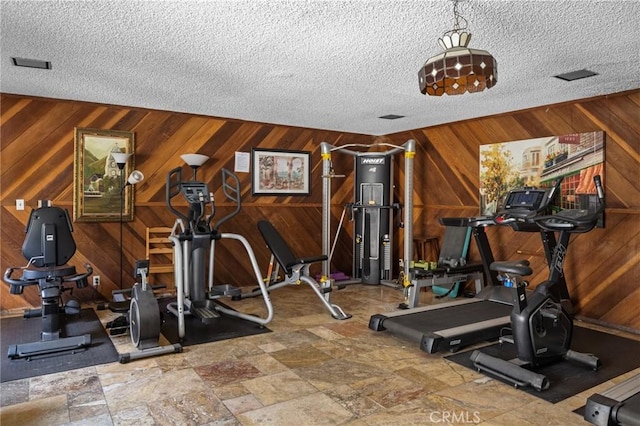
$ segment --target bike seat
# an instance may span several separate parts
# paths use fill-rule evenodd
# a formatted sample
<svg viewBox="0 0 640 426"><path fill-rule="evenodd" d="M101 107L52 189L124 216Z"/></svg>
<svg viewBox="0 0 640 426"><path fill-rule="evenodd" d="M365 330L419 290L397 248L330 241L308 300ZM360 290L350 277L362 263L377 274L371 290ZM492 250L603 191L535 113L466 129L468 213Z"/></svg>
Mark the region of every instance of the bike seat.
<svg viewBox="0 0 640 426"><path fill-rule="evenodd" d="M494 261L490 266L491 270L499 272L515 274L521 276L527 276L532 274L533 272L529 265L529 261L525 260L521 260L519 261Z"/></svg>

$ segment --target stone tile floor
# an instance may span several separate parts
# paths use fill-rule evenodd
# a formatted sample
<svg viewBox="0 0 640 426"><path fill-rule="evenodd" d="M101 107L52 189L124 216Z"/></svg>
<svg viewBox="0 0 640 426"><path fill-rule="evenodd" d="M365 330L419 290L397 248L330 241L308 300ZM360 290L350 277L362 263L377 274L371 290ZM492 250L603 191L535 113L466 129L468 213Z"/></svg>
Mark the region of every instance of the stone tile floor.
<svg viewBox="0 0 640 426"><path fill-rule="evenodd" d="M413 344L386 333L368 330L368 321L372 314L393 311L402 300L402 292L388 287L355 285L332 293L332 301L354 316L346 321L333 320L306 286L282 288L271 293L276 316L269 326L271 333L187 347L183 353L139 360L127 364L113 363L1 384L0 425L19 425L393 425L462 424L500 425L571 425L588 424L572 410L582 406L592 393L604 390L640 371L636 370L556 404L551 404L444 359L442 354L426 354ZM265 315L258 298L229 303L232 307L245 312ZM128 336L114 336L114 343L121 354L133 350ZM108 311L97 311L104 324L118 315ZM430 292L424 292L421 303L433 303Z"/></svg>

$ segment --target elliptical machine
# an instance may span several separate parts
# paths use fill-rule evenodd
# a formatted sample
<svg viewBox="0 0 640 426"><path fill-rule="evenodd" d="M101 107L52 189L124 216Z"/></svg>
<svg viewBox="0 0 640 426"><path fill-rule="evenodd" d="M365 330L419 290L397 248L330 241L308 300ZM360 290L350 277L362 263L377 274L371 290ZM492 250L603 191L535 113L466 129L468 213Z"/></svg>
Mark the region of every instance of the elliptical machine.
<svg viewBox="0 0 640 426"><path fill-rule="evenodd" d="M213 324L221 313L253 322L263 326L269 323L273 317L273 310L268 290L264 281L254 253L248 241L242 236L237 234L220 232L221 225L237 215L241 208L241 197L239 180L237 176L226 169L222 168L222 189L225 196L235 204L235 210L223 217L214 224L215 206L213 193L209 191L207 184L197 180L197 170L209 157L199 154L187 154L180 156L193 171L193 180L182 180L182 168L178 167L168 172L166 186L166 200L168 209L177 217L170 239L173 243L175 264L175 282L177 301L168 305L167 310L178 318L178 334L181 339L185 337L185 315L191 315L198 318L205 324ZM222 297L231 297L236 299L241 296L241 289L231 285L214 285L214 277L215 243L222 240L236 240L242 244L250 260L255 278L263 298L268 313L264 318L239 312L228 308L215 301ZM176 209L172 200L181 193L190 208L186 214Z"/></svg>
<svg viewBox="0 0 640 426"><path fill-rule="evenodd" d="M512 336L502 336L499 342L514 343L518 359L509 361L494 357L479 350L472 351L471 359L477 370L487 372L510 382L516 386L531 386L540 391L548 389L550 384L547 377L523 367L536 368L563 360L576 362L597 371L601 361L594 355L577 352L570 349L573 327L573 321L571 315L556 295L559 282L563 275L563 266L571 234L588 232L595 227L604 208L605 201L600 176L594 176L594 182L597 193L598 208L593 212L578 210L566 210L554 215L547 215L531 218L544 231L559 232L558 244L554 247L551 263L549 279L537 286L534 292L528 296L525 290L526 285L520 278L533 274L531 268L527 265L515 262L492 262L491 269L501 274L505 282L514 287L513 294L514 306L511 315Z"/></svg>

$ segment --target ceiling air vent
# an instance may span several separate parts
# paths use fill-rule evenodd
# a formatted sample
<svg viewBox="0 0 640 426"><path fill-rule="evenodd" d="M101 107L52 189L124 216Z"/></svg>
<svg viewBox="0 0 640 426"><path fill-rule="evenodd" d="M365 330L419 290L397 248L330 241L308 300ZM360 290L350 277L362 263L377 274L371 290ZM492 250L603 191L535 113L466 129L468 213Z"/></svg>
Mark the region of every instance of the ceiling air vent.
<svg viewBox="0 0 640 426"><path fill-rule="evenodd" d="M581 70L560 74L553 77L566 81L572 81L580 79L595 76L599 74L585 69Z"/></svg>
<svg viewBox="0 0 640 426"><path fill-rule="evenodd" d="M51 62L49 61L38 60L34 59L22 58L13 57L11 58L13 65L21 67L35 68L42 69L51 69Z"/></svg>

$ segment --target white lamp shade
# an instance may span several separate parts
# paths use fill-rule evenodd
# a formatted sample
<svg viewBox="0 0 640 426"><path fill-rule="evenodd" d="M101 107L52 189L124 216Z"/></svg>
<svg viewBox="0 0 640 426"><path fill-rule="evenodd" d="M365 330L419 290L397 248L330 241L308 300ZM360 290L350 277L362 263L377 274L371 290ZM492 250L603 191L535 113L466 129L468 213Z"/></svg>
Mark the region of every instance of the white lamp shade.
<svg viewBox="0 0 640 426"><path fill-rule="evenodd" d="M129 158L132 154L131 153L113 152L112 151L111 155L114 160L117 164L122 165L126 164Z"/></svg>
<svg viewBox="0 0 640 426"><path fill-rule="evenodd" d="M141 171L137 170L134 170L129 176L127 182L127 184L132 185L134 185L144 180L144 175Z"/></svg>
<svg viewBox="0 0 640 426"><path fill-rule="evenodd" d="M209 159L209 157L205 155L199 154L182 154L181 158L188 166L193 167L198 167L200 166Z"/></svg>

